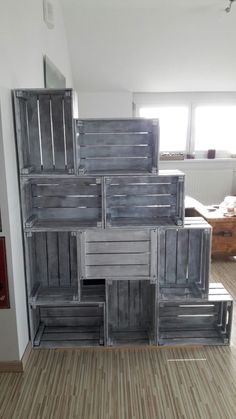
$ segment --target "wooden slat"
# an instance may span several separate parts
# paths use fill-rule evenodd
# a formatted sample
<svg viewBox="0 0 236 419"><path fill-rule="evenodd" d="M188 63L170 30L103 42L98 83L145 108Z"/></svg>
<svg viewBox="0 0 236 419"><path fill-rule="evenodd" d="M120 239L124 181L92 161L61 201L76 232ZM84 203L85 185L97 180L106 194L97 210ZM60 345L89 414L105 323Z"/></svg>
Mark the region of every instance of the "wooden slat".
<svg viewBox="0 0 236 419"><path fill-rule="evenodd" d="M126 147L133 146L146 145L150 145L151 143L148 133L138 133L136 134L132 133L128 134L122 133L111 134L105 133L96 133L96 135L90 134L80 134L78 139L80 146L84 146L88 149L88 146L97 147L102 146L100 147L107 146L118 146L122 145Z"/></svg>
<svg viewBox="0 0 236 419"><path fill-rule="evenodd" d="M149 265L150 255L149 253L135 254L129 253L127 254L122 252L121 248L119 253L97 254L92 254L86 255L86 266L109 266L114 265L118 266L123 265L137 265L135 264L144 265Z"/></svg>
<svg viewBox="0 0 236 419"><path fill-rule="evenodd" d="M86 245L86 253L89 254L97 253L104 254L102 253L108 254L117 253L122 251L122 252L127 254L132 253L144 253L149 251L149 241L134 241L130 242L120 241L115 242L109 241L111 242L87 242Z"/></svg>
<svg viewBox="0 0 236 419"><path fill-rule="evenodd" d="M84 133L97 133L95 134L102 133L130 133L147 132L152 129L152 120L142 119L123 119L118 120L118 119L114 120L110 119L90 120L78 120L77 123L78 131ZM79 124L82 122L82 125Z"/></svg>
<svg viewBox="0 0 236 419"><path fill-rule="evenodd" d="M81 158L80 163L82 167L85 167L88 172L93 173L98 172L122 170L123 171L149 171L152 166L152 159L148 157L132 157L128 158L122 157L115 157L113 158L103 159L99 159L93 158L87 159Z"/></svg>
<svg viewBox="0 0 236 419"><path fill-rule="evenodd" d="M86 278L111 278L115 277L119 278L126 277L148 277L149 275L149 266L147 265L140 265L136 264L138 265L133 265L111 266L88 266L86 269Z"/></svg>
<svg viewBox="0 0 236 419"><path fill-rule="evenodd" d="M54 196L53 197L49 196L35 197L33 199L33 208L78 208L82 207L91 208L100 208L101 206L101 197L97 196L83 196L83 195L78 197L70 196L64 196L60 197Z"/></svg>
<svg viewBox="0 0 236 419"><path fill-rule="evenodd" d="M119 184L119 178L118 177L117 184L112 185L112 183L108 188L108 189L107 193L110 198L110 196L119 195L154 195L161 194L161 195L165 194L172 195L176 194L176 184L163 183L159 183L131 184L131 178L130 180L130 184L122 185Z"/></svg>
<svg viewBox="0 0 236 419"><path fill-rule="evenodd" d="M122 191L121 190L121 195L117 196L117 195L108 196L107 199L107 204L109 208L116 207L125 206L123 207L138 206L145 206L143 207L151 206L155 206L157 207L162 205L166 206L175 205L176 203L176 197L173 195L150 195L146 194L142 195L122 195Z"/></svg>
<svg viewBox="0 0 236 419"><path fill-rule="evenodd" d="M88 230L86 233L86 238L88 242L122 242L144 241L146 241L150 240L150 234L148 230L138 230L126 231L128 230L120 231L109 230L103 231L95 231L93 232Z"/></svg>
<svg viewBox="0 0 236 419"><path fill-rule="evenodd" d="M100 146L102 145L91 147L80 147L80 153L81 159L86 158L101 158L105 157L105 158L134 157L151 157L151 150L149 146L124 146L118 144L114 146Z"/></svg>

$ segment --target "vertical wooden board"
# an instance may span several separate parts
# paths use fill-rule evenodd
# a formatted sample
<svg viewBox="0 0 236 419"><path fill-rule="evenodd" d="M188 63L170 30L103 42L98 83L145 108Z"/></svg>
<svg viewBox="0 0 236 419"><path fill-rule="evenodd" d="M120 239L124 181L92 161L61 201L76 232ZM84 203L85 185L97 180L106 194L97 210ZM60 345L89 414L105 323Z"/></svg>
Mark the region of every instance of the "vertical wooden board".
<svg viewBox="0 0 236 419"><path fill-rule="evenodd" d="M189 261L188 268L189 278L189 282L197 282L200 280L200 276L201 262L202 264L201 257L202 235L203 232L202 229L190 229L189 232Z"/></svg>
<svg viewBox="0 0 236 419"><path fill-rule="evenodd" d="M129 292L128 281L118 281L118 325L119 329L127 329L129 326Z"/></svg>
<svg viewBox="0 0 236 419"><path fill-rule="evenodd" d="M30 96L28 100L27 99L28 109L29 130L30 146L30 161L32 166L34 166L35 170L36 171L40 172L41 170L40 152L39 131L38 119L37 108L37 97L35 96Z"/></svg>
<svg viewBox="0 0 236 419"><path fill-rule="evenodd" d="M129 292L129 305L130 309L129 316L129 324L131 329L136 329L139 327L141 314L140 311L140 282L142 281L130 281L128 282Z"/></svg>
<svg viewBox="0 0 236 419"><path fill-rule="evenodd" d="M73 168L74 164L74 159L73 138L73 127L72 106L72 97L70 96L66 96L64 101L65 105L65 122L66 136L67 152L68 168Z"/></svg>
<svg viewBox="0 0 236 419"><path fill-rule="evenodd" d="M46 232L47 242L47 246L48 268L48 274L49 286L52 287L56 286L60 286L59 275L59 261L58 256L59 258L58 245L58 233L52 232L48 232L47 234Z"/></svg>
<svg viewBox="0 0 236 419"><path fill-rule="evenodd" d="M174 229L167 229L166 232L166 244L165 248L166 254L166 267L165 265L166 273L166 282L169 284L175 284L176 282L176 271L177 251L177 231Z"/></svg>
<svg viewBox="0 0 236 419"><path fill-rule="evenodd" d="M158 275L159 283L162 284L166 283L166 251L165 247L166 243L166 238L165 236L166 230L162 229L159 229L158 232Z"/></svg>
<svg viewBox="0 0 236 419"><path fill-rule="evenodd" d="M118 314L119 310L118 303L119 302L118 295L118 288L119 284L118 281L111 281L113 282L107 284L107 288L108 296L107 294L108 306L108 319L109 329L108 333L110 334L113 329L117 329L118 327Z"/></svg>
<svg viewBox="0 0 236 419"><path fill-rule="evenodd" d="M140 286L139 284L140 290L140 321L139 325L142 329L146 329L148 327L149 321L148 317L149 307L150 302L149 299L148 293L150 285L149 281L140 281Z"/></svg>
<svg viewBox="0 0 236 419"><path fill-rule="evenodd" d="M36 270L35 274L37 278L37 280L41 285L45 287L49 285L48 264L47 244L46 233L42 232L38 232L36 233L32 233L34 234L35 242L35 252L36 266Z"/></svg>
<svg viewBox="0 0 236 419"><path fill-rule="evenodd" d="M23 167L25 167L30 166L29 159L29 147L28 140L29 142L28 133L28 125L27 119L28 115L27 108L27 101L20 99L19 100L19 113L20 125L21 137L21 141L18 145L18 149L20 148L21 154L22 152L22 157L23 161L21 163Z"/></svg>
<svg viewBox="0 0 236 419"><path fill-rule="evenodd" d="M50 103L49 98L50 97L46 96L45 97L41 96L40 103L40 110L41 132L42 145L43 165L43 170L52 170L53 168L52 142L51 124L50 121Z"/></svg>
<svg viewBox="0 0 236 419"><path fill-rule="evenodd" d="M177 252L177 284L183 284L187 282L188 274L188 262L189 240L189 229L179 229L178 231Z"/></svg>
<svg viewBox="0 0 236 419"><path fill-rule="evenodd" d="M71 283L70 271L70 267L69 238L69 233L67 232L62 232L58 233L58 250L59 272L59 277L60 285L63 286L69 286Z"/></svg>
<svg viewBox="0 0 236 419"><path fill-rule="evenodd" d="M76 237L71 235L70 234L69 241L69 255L70 267L70 271L71 285L76 285L78 281L78 277L77 260L77 250Z"/></svg>
<svg viewBox="0 0 236 419"><path fill-rule="evenodd" d="M63 123L63 118L62 101L62 97L60 96L52 96L52 116L54 135L54 142L55 164L55 169L58 170L65 170L65 153L64 146Z"/></svg>

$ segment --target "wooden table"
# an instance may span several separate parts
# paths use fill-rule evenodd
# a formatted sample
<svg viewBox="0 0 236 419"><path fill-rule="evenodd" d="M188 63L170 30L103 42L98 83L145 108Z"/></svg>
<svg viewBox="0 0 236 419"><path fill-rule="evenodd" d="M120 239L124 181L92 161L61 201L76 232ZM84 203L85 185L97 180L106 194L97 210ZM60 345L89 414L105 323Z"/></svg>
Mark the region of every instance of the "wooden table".
<svg viewBox="0 0 236 419"><path fill-rule="evenodd" d="M236 255L236 217L230 217L224 216L217 206L218 205L206 206L202 205L201 203L194 199L186 196L185 206L186 210L186 216L201 216L211 225L213 229L212 236L212 256L224 255L231 256Z"/></svg>

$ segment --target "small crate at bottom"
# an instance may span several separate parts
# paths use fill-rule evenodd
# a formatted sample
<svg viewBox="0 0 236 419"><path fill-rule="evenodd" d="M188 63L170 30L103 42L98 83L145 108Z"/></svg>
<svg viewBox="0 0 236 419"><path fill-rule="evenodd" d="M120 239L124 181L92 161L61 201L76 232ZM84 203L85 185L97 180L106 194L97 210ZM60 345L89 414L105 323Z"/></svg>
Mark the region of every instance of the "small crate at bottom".
<svg viewBox="0 0 236 419"><path fill-rule="evenodd" d="M155 344L155 329L156 295L156 286L147 281L117 281L107 280L106 284L107 312L107 321L106 325L107 329L107 342L109 346L118 345L128 345L132 344L136 345L145 344Z"/></svg>
<svg viewBox="0 0 236 419"><path fill-rule="evenodd" d="M169 301L159 302L159 315L157 336L159 345L183 345L229 345L231 334L232 321L233 301L230 295L221 283L211 283L209 289L209 295L207 299L201 299L188 297L181 301Z"/></svg>
<svg viewBox="0 0 236 419"><path fill-rule="evenodd" d="M44 307L38 307L35 311L38 318L38 326L37 331L33 339L33 346L43 348L52 348L86 346L95 346L104 345L104 318L105 312L104 303L95 304L91 303L79 303L75 306L71 307L66 306Z"/></svg>

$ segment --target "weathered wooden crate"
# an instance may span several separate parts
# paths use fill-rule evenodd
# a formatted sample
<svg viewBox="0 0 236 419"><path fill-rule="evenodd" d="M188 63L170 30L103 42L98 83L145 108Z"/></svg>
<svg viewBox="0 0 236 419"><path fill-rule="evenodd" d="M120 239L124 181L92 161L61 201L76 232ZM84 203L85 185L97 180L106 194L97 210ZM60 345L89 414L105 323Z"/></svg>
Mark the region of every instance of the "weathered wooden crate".
<svg viewBox="0 0 236 419"><path fill-rule="evenodd" d="M32 89L22 90L14 90L15 119L18 156L20 174L36 173L41 174L53 172L61 173L75 173L75 167L73 109L73 93L71 89L57 90L53 89L49 90L45 89Z"/></svg>
<svg viewBox="0 0 236 419"><path fill-rule="evenodd" d="M57 178L28 178L24 180L22 188L22 198L25 227L38 230L43 229L67 229L102 226L102 191L101 178L87 177L80 178L68 177Z"/></svg>
<svg viewBox="0 0 236 419"><path fill-rule="evenodd" d="M135 230L123 230L121 231L108 229L110 230L88 230L78 232L78 267L80 279L99 279L108 278L116 280L121 279L139 280L144 279L148 279L152 282L156 282L157 274L157 229Z"/></svg>
<svg viewBox="0 0 236 419"><path fill-rule="evenodd" d="M33 337L33 346L41 348L87 346L104 345L105 341L104 332L104 326L105 310L104 303L95 304L78 303L76 306L68 307L58 305L53 307L41 306L36 309L38 322Z"/></svg>
<svg viewBox="0 0 236 419"><path fill-rule="evenodd" d="M27 275L27 283L28 299L31 306L35 308L38 306L70 305L77 304L79 296L78 287L77 254L77 247L76 236L69 232L36 232L31 233L26 233L25 244L26 267Z"/></svg>
<svg viewBox="0 0 236 419"><path fill-rule="evenodd" d="M110 173L157 173L158 167L159 139L159 124L157 120L152 120L137 118L131 119L88 119L76 121L77 143L77 155L79 170L79 174Z"/></svg>
<svg viewBox="0 0 236 419"><path fill-rule="evenodd" d="M105 177L104 193L105 197L105 225L113 227L141 226L178 225L182 226L184 217L184 173L177 171L162 171L159 175L141 176L127 176Z"/></svg>
<svg viewBox="0 0 236 419"><path fill-rule="evenodd" d="M159 302L158 329L157 333L159 345L229 345L231 334L233 303L232 298L221 283L210 283L208 298L203 300L190 295L177 302L169 296L167 301Z"/></svg>
<svg viewBox="0 0 236 419"><path fill-rule="evenodd" d="M176 297L195 292L203 295L208 293L211 249L211 227L206 221L200 218L198 219L185 219L184 228L172 227L160 227L158 231L158 281L160 289L160 296L165 293Z"/></svg>
<svg viewBox="0 0 236 419"><path fill-rule="evenodd" d="M156 334L156 286L147 281L115 281L109 280L106 281L107 321L106 325L107 329L107 344L110 346L114 345L137 344L155 344Z"/></svg>

